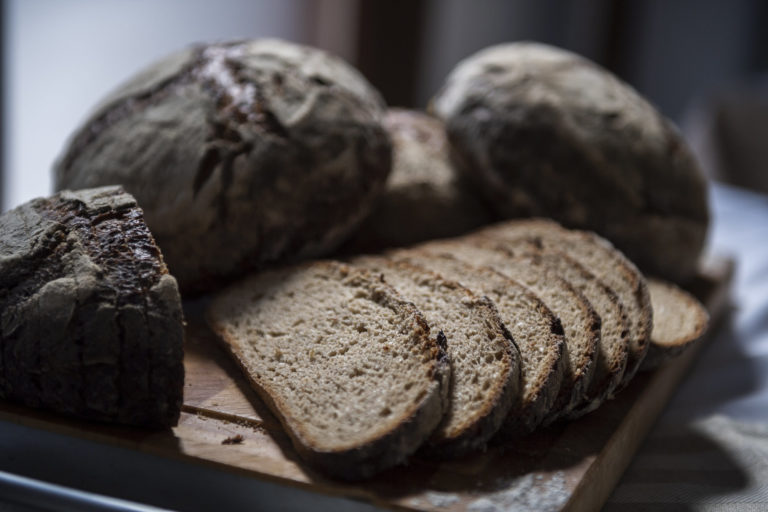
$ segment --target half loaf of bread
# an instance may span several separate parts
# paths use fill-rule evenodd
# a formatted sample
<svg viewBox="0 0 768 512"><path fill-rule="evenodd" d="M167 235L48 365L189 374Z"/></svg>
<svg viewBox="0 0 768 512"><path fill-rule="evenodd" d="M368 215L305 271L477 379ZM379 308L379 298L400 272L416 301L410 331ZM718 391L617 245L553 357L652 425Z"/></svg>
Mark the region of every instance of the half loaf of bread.
<svg viewBox="0 0 768 512"><path fill-rule="evenodd" d="M181 303L175 279L170 276L134 198L117 186L75 191L64 191L49 198L33 200L0 216L0 398L87 419L153 427L175 426L180 414L184 378L183 357L183 323Z"/></svg>
<svg viewBox="0 0 768 512"><path fill-rule="evenodd" d="M336 262L316 262L310 264L265 272L249 277L216 295L207 312L208 323L229 348L256 390L281 421L299 454L309 463L329 474L344 479L361 479L402 462L426 440L441 420L446 409L450 370L448 358L416 307L371 273Z"/></svg>

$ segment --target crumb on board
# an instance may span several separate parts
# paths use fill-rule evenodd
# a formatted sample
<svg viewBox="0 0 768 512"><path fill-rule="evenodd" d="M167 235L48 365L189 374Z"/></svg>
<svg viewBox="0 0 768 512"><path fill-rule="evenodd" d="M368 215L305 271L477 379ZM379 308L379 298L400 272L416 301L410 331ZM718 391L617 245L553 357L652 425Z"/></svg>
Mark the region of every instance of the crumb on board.
<svg viewBox="0 0 768 512"><path fill-rule="evenodd" d="M236 435L232 436L231 436L224 439L221 444L224 445L242 444L244 440L243 436L239 434Z"/></svg>

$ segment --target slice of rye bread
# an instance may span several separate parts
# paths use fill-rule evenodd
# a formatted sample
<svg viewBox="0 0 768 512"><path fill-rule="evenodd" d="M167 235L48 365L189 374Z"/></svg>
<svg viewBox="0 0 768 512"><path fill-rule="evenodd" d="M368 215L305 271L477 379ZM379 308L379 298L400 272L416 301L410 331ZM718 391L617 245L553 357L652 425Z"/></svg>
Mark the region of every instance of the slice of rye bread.
<svg viewBox="0 0 768 512"><path fill-rule="evenodd" d="M566 229L553 221L545 219L532 219L510 221L487 227L471 235L490 237L498 241L503 241L514 248L515 240L532 239L546 252L558 251L566 253L592 273L616 293L621 300L629 321L629 335L630 341L627 365L619 387L614 392L626 386L638 370L648 350L652 325L652 310L647 286L644 278L635 265L606 240L591 232Z"/></svg>
<svg viewBox="0 0 768 512"><path fill-rule="evenodd" d="M559 274L587 298L601 320L601 329L594 374L587 390L581 400L565 417L571 419L581 416L595 409L610 396L620 383L627 363L629 340L628 320L621 301L615 293L581 265L562 252L554 251L543 251L534 239L529 240L523 239L517 240L513 251L510 244L499 243L488 238L473 237L471 241L463 242L495 249L512 256L536 256L542 264Z"/></svg>
<svg viewBox="0 0 768 512"><path fill-rule="evenodd" d="M505 327L493 302L486 297L479 298L458 283L447 280L434 273L403 261L395 262L383 257L370 256L353 259L353 264L383 276L384 281L413 302L424 315L434 336L439 328L446 338L451 367L450 405L442 421L421 451L429 455L455 457L483 448L500 427L520 390L520 353Z"/></svg>
<svg viewBox="0 0 768 512"><path fill-rule="evenodd" d="M391 252L389 256L396 260L403 260L438 273L449 279L459 282L477 294L486 296L495 302L501 317L519 349L522 359L522 391L513 405L498 433L501 438L509 438L529 433L541 424L552 409L563 378L567 356L562 325L559 320L539 298L524 286L489 268L478 267L448 256L410 249Z"/></svg>
<svg viewBox="0 0 768 512"><path fill-rule="evenodd" d="M208 324L224 341L255 389L284 425L299 455L312 465L331 476L351 480L366 478L384 469L400 464L428 438L440 422L447 407L450 367L444 348L431 336L428 325L415 306L371 273L336 262L322 261L253 275L215 295L207 311Z"/></svg>
<svg viewBox="0 0 768 512"><path fill-rule="evenodd" d="M564 331L568 357L566 361L564 378L554 405L545 422L549 423L567 414L583 400L594 373L602 321L588 300L569 283L549 267L543 264L539 255L531 254L514 255L494 248L457 240L441 240L420 245L418 249L426 252L449 255L471 264L489 267L527 287L539 297L561 321Z"/></svg>
<svg viewBox="0 0 768 512"><path fill-rule="evenodd" d="M183 313L176 281L169 273L134 198L118 186L64 192L48 198L35 199L0 216L0 398L85 419L157 428L176 425L180 414L184 380L183 353Z"/></svg>
<svg viewBox="0 0 768 512"><path fill-rule="evenodd" d="M694 297L674 284L653 278L648 278L648 285L653 311L653 328L651 336L651 346L642 366L643 371L655 369L665 361L677 356L693 345L696 340L700 339L706 330L709 322L709 314L703 305Z"/></svg>

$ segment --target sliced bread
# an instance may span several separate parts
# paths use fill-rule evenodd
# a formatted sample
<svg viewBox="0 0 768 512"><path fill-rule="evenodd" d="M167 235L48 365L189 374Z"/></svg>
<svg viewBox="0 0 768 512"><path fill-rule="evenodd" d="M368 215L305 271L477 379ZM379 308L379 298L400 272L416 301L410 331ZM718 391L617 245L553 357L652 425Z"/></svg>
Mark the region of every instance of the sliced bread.
<svg viewBox="0 0 768 512"><path fill-rule="evenodd" d="M417 250L401 250L390 253L391 257L397 260L403 259L417 265L436 272L447 278L461 283L477 294L486 296L495 302L504 323L518 346L522 359L522 390L499 431L500 437L507 438L523 435L532 431L542 423L552 409L562 381L567 357L562 326L559 320L539 298L524 286L491 269L472 265L447 255L433 254Z"/></svg>
<svg viewBox="0 0 768 512"><path fill-rule="evenodd" d="M592 273L617 294L624 306L629 322L630 341L627 365L619 387L623 388L632 378L640 367L649 347L652 324L652 311L648 290L644 278L635 265L606 240L593 233L584 231L568 230L553 221L542 219L531 219L506 222L485 228L473 236L486 236L514 247L516 240L532 239L546 252L557 251L566 253Z"/></svg>
<svg viewBox="0 0 768 512"><path fill-rule="evenodd" d="M438 330L445 336L451 365L450 405L442 421L424 447L430 455L459 456L482 448L500 427L519 391L520 383L520 355L495 306L487 297L479 298L457 283L403 261L395 262L383 257L362 257L355 259L353 263L383 277L384 281L413 302L424 315L431 328L432 336L439 335Z"/></svg>
<svg viewBox="0 0 768 512"><path fill-rule="evenodd" d="M489 267L527 287L538 296L561 321L564 331L568 357L566 361L564 378L554 405L545 423L567 415L583 398L593 377L601 328L601 320L587 299L555 271L543 264L541 256L536 254L513 254L505 250L480 244L474 244L470 241L442 240L421 245L418 249L433 253L447 254L466 262Z"/></svg>
<svg viewBox="0 0 768 512"><path fill-rule="evenodd" d="M678 355L687 349L705 333L709 322L709 314L703 305L693 296L673 284L654 278L648 278L648 288L653 309L653 327L651 335L651 345L641 370L651 370L657 367L667 360Z"/></svg>
<svg viewBox="0 0 768 512"><path fill-rule="evenodd" d="M494 248L515 255L537 255L541 264L555 271L585 296L601 319L601 333L598 346L598 355L593 376L588 388L578 404L566 416L572 419L594 410L614 391L620 383L627 363L629 341L628 320L621 301L617 295L580 264L562 252L554 251L542 251L539 245L533 240L521 239L515 242L514 249L508 244L499 244L492 240L480 237L474 237L472 243Z"/></svg>
<svg viewBox="0 0 768 512"><path fill-rule="evenodd" d="M301 457L330 475L346 479L361 479L402 462L426 440L441 420L446 407L450 367L445 351L430 334L428 325L416 307L375 276L365 271L334 262L317 262L253 275L216 295L207 312L208 323L228 347L256 390L281 421Z"/></svg>

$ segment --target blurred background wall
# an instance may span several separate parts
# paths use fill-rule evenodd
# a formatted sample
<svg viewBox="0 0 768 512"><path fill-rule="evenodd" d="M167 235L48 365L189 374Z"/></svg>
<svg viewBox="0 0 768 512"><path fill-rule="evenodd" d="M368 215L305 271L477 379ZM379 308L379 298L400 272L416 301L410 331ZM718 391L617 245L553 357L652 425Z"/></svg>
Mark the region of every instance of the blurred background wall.
<svg viewBox="0 0 768 512"><path fill-rule="evenodd" d="M423 108L458 60L490 44L522 39L543 41L579 52L613 71L644 94L669 117L688 126L697 148L712 149L712 133L725 130L738 146L716 152L712 162L733 161L727 154L743 154L740 146L750 134L759 148L768 132L735 134L719 112L701 117L701 105L723 105L717 99L736 84L748 92L768 66L768 2L757 0L217 0L5 0L2 5L2 169L0 184L0 206L4 210L51 191L50 168L68 138L99 98L150 61L194 42L251 37L279 37L328 49L357 65L392 105ZM749 113L768 105L760 91L753 94L757 107L745 109ZM743 125L739 116L729 124Z"/></svg>

